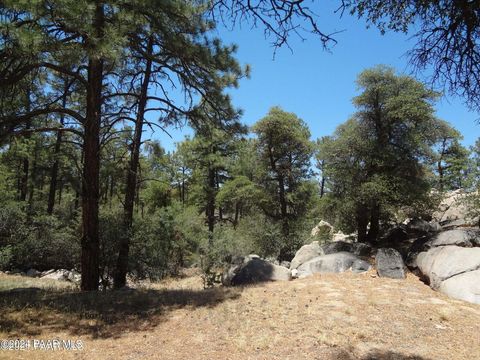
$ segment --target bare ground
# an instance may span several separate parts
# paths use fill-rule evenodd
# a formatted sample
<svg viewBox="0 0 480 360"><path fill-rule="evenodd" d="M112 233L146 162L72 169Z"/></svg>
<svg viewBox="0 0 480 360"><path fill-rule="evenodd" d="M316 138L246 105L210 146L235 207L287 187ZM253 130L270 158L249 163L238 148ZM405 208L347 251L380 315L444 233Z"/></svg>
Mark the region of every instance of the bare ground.
<svg viewBox="0 0 480 360"><path fill-rule="evenodd" d="M379 279L373 272L355 274L349 272L341 274L324 274L300 280L271 283L233 289L217 288L204 291L198 276L145 285L134 291L118 291L88 294L76 292L66 285L14 276L0 275L0 339L82 339L84 348L80 351L24 350L0 350L0 359L286 359L400 359L446 359L470 360L480 359L480 306L452 299L433 291L410 273L406 280Z"/></svg>

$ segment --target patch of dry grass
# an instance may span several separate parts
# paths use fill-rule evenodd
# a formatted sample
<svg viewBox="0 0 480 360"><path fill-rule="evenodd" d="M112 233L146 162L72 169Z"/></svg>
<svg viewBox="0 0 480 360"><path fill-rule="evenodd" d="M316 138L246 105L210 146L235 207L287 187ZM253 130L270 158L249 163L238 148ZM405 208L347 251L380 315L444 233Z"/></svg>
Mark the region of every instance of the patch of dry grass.
<svg viewBox="0 0 480 360"><path fill-rule="evenodd" d="M43 315L42 324L34 324L40 338L81 338L86 348L80 352L63 352L54 354L45 352L6 353L7 358L64 359L348 359L416 359L423 360L452 359L465 360L480 359L480 306L448 298L431 290L411 274L406 280L379 279L370 272L363 274L324 274L289 282L269 283L232 290L220 288L205 291L201 290L201 280L196 276L176 280L172 279L156 284L144 284L140 290L125 293L117 292L89 295L67 292L81 300L72 300L70 308L62 305L62 297L53 298L56 304L48 305L49 291L38 298L40 306L27 306L28 311L14 306L6 309L2 300L2 310L8 310L7 317L28 328L34 316ZM101 337L93 331L78 332L78 326L71 328L62 322L71 318L78 322L100 322L106 333ZM111 324L105 323L100 314L109 313L107 303L118 315ZM97 311L92 319L81 317L75 306ZM12 337L28 335L22 331L11 328L0 335Z"/></svg>
<svg viewBox="0 0 480 360"><path fill-rule="evenodd" d="M24 276L16 275L7 275L0 272L0 291L5 291L15 289L28 288L30 289L34 288L48 290L74 290L78 288L78 286L70 282L64 281L59 281L51 279L47 279L33 278Z"/></svg>

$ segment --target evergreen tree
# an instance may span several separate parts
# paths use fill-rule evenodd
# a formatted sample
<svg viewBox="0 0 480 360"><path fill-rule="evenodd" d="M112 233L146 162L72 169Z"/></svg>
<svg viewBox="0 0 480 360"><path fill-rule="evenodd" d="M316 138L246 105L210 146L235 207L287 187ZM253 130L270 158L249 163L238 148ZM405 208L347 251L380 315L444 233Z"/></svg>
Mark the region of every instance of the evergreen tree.
<svg viewBox="0 0 480 360"><path fill-rule="evenodd" d="M435 147L434 160L434 171L437 176L437 186L439 191L459 189L467 185L467 181L469 162L469 153L467 149L459 143L463 139L459 132L444 121L438 121L437 132L438 142Z"/></svg>
<svg viewBox="0 0 480 360"><path fill-rule="evenodd" d="M379 237L381 220L387 220L393 211L427 197L429 192L425 164L432 154L431 148L437 139L433 129L438 121L434 116L432 103L439 96L411 77L395 75L392 69L381 66L363 71L358 78L357 83L362 91L354 100L357 110L353 118L338 127L333 137L320 146L320 159L325 159L325 171L331 191L330 198L334 201L337 213L344 223L355 224L359 241L375 242Z"/></svg>
<svg viewBox="0 0 480 360"><path fill-rule="evenodd" d="M303 181L309 176L310 159L313 153L313 145L310 139L310 132L305 122L292 113L288 113L277 107L273 107L264 118L260 120L252 127L258 138L256 145L259 158L262 165L265 170L265 177L262 184L269 197L268 202L263 205L264 212L273 219L281 223L282 232L286 242L280 253L279 258L283 260L290 260L292 255L291 232L292 223L305 213L307 201L296 196L301 193Z"/></svg>

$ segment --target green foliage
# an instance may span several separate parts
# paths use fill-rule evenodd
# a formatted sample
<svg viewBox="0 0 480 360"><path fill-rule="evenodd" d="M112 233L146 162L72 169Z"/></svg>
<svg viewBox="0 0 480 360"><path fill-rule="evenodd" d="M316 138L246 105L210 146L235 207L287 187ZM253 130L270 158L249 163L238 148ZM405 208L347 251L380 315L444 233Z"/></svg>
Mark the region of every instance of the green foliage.
<svg viewBox="0 0 480 360"><path fill-rule="evenodd" d="M14 259L14 253L12 245L7 245L0 248L0 269L2 270L6 270L11 268L13 259Z"/></svg>
<svg viewBox="0 0 480 360"><path fill-rule="evenodd" d="M240 211L243 207L249 209L255 204L259 202L263 194L259 187L245 176L238 176L226 182L220 189L216 196L216 200L219 206L224 210L228 212Z"/></svg>
<svg viewBox="0 0 480 360"><path fill-rule="evenodd" d="M460 133L446 122L439 120L435 130L438 141L434 148L433 161L433 171L435 175L434 187L441 192L445 190L453 190L471 187L469 151L459 143L463 138Z"/></svg>
<svg viewBox="0 0 480 360"><path fill-rule="evenodd" d="M202 220L196 208L192 207L183 208L179 203L175 202L170 206L165 207L143 217L137 217L134 223L132 244L131 245L130 268L134 275L139 278L148 277L152 279L158 279L168 275L177 275L180 267L192 265L200 248L200 244L206 237L206 230Z"/></svg>
<svg viewBox="0 0 480 360"><path fill-rule="evenodd" d="M100 262L99 266L100 270L100 279L103 285L106 287L110 285L110 280L113 276L116 264L116 256L120 237L124 235L124 229L122 219L122 212L120 208L116 208L110 209L102 206L99 217L100 227Z"/></svg>
<svg viewBox="0 0 480 360"><path fill-rule="evenodd" d="M310 202L308 201L313 189L306 181L310 174L310 159L313 154L313 144L310 140L310 132L304 121L298 118L295 114L286 112L277 107L273 107L266 116L254 125L253 130L257 136L256 147L260 164L264 175L260 182L265 194L260 205L263 211L272 219L281 223L283 247L278 257L283 260L290 260L295 252L294 248L297 242L296 236L291 230L296 226L295 222L307 213Z"/></svg>
<svg viewBox="0 0 480 360"><path fill-rule="evenodd" d="M392 69L381 66L360 73L357 83L363 92L353 100L358 110L353 118L338 127L333 137L324 140L320 146L319 158L325 161L325 171L331 191L329 203L336 211L338 224L346 231L352 230L351 224L355 223L361 239L365 240L369 220L374 230L369 232L372 242L378 235L378 224L384 222L402 207L411 206L428 198L429 186L426 176L426 168L424 164L432 154L431 148L438 139L433 129L437 122L433 114L432 103L439 95L427 89L422 84L407 76L396 76Z"/></svg>
<svg viewBox="0 0 480 360"><path fill-rule="evenodd" d="M80 248L78 238L76 237L77 227L75 224L68 226L62 224L56 217L45 215L34 217L30 222L25 222L10 235L10 242L5 246L11 248L12 258L10 266L26 270L30 268L35 268L39 270L46 270L54 268L65 268L67 269L78 268Z"/></svg>

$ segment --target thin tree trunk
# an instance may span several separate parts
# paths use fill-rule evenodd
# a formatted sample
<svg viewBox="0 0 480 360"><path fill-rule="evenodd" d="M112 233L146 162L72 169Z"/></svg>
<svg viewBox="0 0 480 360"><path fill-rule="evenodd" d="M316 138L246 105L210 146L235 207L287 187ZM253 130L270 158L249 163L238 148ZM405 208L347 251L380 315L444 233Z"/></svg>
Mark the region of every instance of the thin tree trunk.
<svg viewBox="0 0 480 360"><path fill-rule="evenodd" d="M209 234L213 234L214 230L215 220L215 190L216 186L215 175L215 171L212 169L208 169L208 181L207 202L207 206L206 211L208 228Z"/></svg>
<svg viewBox="0 0 480 360"><path fill-rule="evenodd" d="M30 217L33 211L33 204L35 188L35 184L37 179L37 172L38 152L38 148L37 143L35 143L34 150L34 157L31 168L29 181L28 188L28 209L27 213Z"/></svg>
<svg viewBox="0 0 480 360"><path fill-rule="evenodd" d="M367 235L367 242L371 244L375 244L377 241L379 235L379 231L380 227L379 228L380 212L380 204L376 204L372 207L371 211L370 220L370 228Z"/></svg>
<svg viewBox="0 0 480 360"><path fill-rule="evenodd" d="M325 166L325 161L323 160L322 159L321 164L322 174L320 188L320 197L322 198L324 196L325 190L325 177L323 173L323 170Z"/></svg>
<svg viewBox="0 0 480 360"><path fill-rule="evenodd" d="M57 182L59 167L59 157L62 140L62 132L58 130L57 134L54 151L53 158L54 156L54 162L51 171L50 184L48 201L47 208L47 213L51 215L54 209L56 192L57 186ZM67 82L65 82L64 92L62 98L62 108L66 108L67 96ZM64 123L64 116L62 113L60 121L62 128Z"/></svg>
<svg viewBox="0 0 480 360"><path fill-rule="evenodd" d="M240 211L240 205L237 201L235 204L235 212L233 224L235 230L238 224L239 217Z"/></svg>
<svg viewBox="0 0 480 360"><path fill-rule="evenodd" d="M102 99L103 67L103 60L92 56L89 60L88 67L88 80L86 104L86 116L84 126L84 161L82 181L82 224L83 234L81 244L82 251L81 256L81 288L83 291L98 290L99 280L99 196L100 143L100 130ZM103 37L104 17L104 12L103 5L97 2L94 21L93 25L96 31L96 35L99 39Z"/></svg>
<svg viewBox="0 0 480 360"><path fill-rule="evenodd" d="M124 206L124 225L125 229L124 236L120 238L119 250L114 278L114 288L120 288L126 286L126 277L128 270L129 247L132 224L133 224L133 215L135 198L138 198L137 175L140 153L142 131L146 106L147 102L148 90L151 74L152 61L150 56L147 59L139 99L138 108L135 125L134 137L132 145L132 150L128 167L126 183L126 188ZM153 41L150 37L148 44L147 53L151 55L153 51Z"/></svg>
<svg viewBox="0 0 480 360"><path fill-rule="evenodd" d="M444 190L444 179L443 181L444 176L443 172L443 168L441 164L441 161L438 161L437 166L438 172L439 186L439 190L442 194Z"/></svg>
<svg viewBox="0 0 480 360"><path fill-rule="evenodd" d="M186 168L182 167L182 179L181 192L181 196L182 206L186 205L185 204L185 169Z"/></svg>

